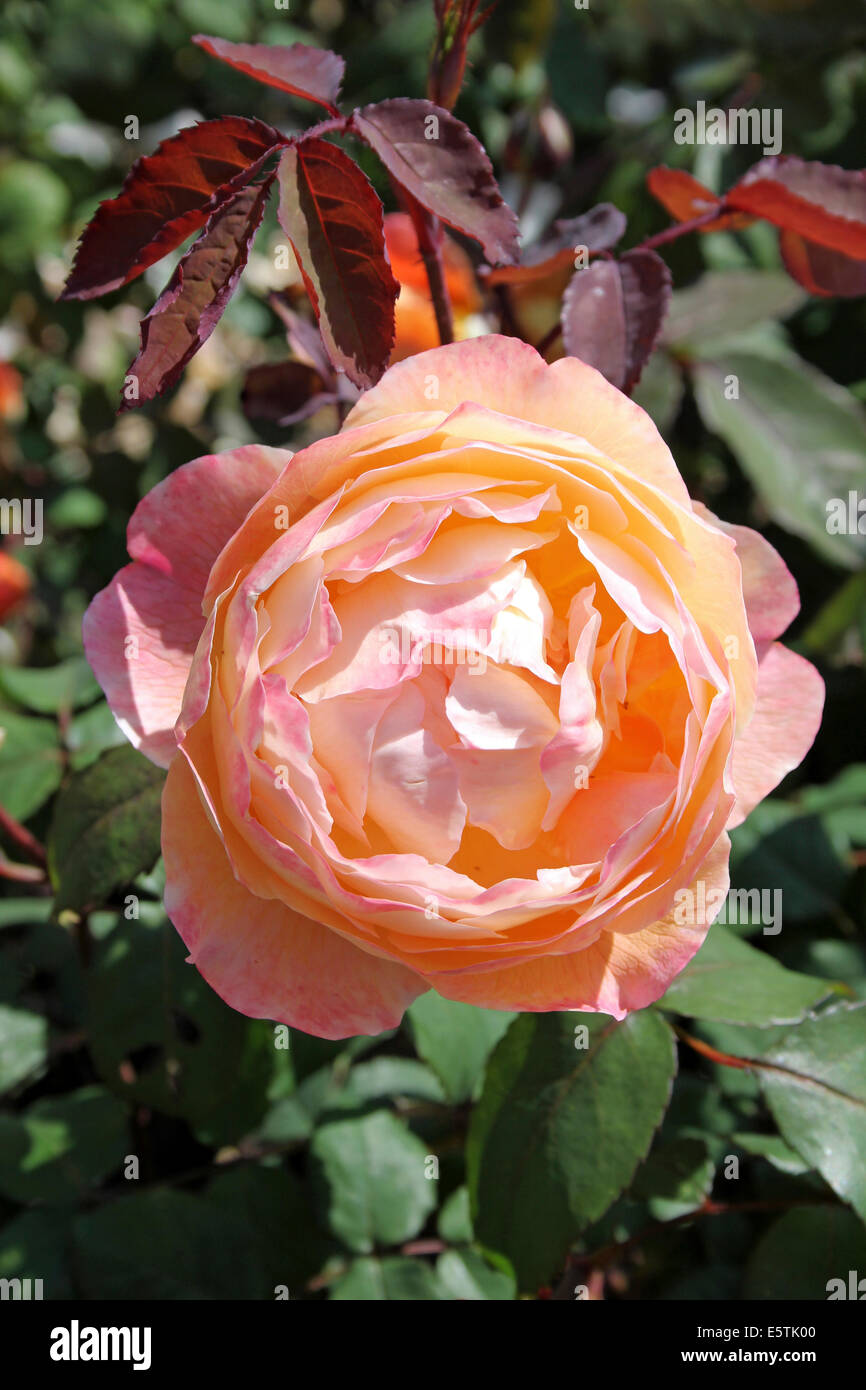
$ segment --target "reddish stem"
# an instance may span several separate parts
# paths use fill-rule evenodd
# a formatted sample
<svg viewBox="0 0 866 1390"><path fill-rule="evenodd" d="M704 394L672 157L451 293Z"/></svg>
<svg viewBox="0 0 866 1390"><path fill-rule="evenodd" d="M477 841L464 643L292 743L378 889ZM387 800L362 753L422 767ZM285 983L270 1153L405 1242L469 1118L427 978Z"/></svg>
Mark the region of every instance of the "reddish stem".
<svg viewBox="0 0 866 1390"><path fill-rule="evenodd" d="M45 867L47 862L45 850L39 841L16 819L0 804L0 828L7 836L15 844L31 859L41 867Z"/></svg>
<svg viewBox="0 0 866 1390"><path fill-rule="evenodd" d="M724 205L720 199L720 203L701 215L684 222L676 223L638 244L633 250L647 250L666 244L701 228L718 219L724 211Z"/></svg>

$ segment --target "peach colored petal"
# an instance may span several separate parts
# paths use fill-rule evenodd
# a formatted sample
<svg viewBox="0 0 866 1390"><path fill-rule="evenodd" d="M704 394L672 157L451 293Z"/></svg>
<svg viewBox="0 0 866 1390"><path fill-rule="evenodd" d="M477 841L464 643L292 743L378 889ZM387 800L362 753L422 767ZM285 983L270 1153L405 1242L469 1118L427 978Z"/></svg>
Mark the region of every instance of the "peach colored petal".
<svg viewBox="0 0 866 1390"><path fill-rule="evenodd" d="M688 495L670 452L647 414L614 387L595 369L571 356L550 365L530 346L515 338L487 335L418 354L392 367L375 387L365 392L346 418L345 430L412 411L451 410L467 401L483 405L504 415L566 432L588 440L608 455L687 505Z"/></svg>
<svg viewBox="0 0 866 1390"><path fill-rule="evenodd" d="M163 798L163 850L166 868L165 907L190 951L190 960L227 1004L250 1017L272 1019L328 1039L376 1033L397 1025L410 1002L428 986L410 970L367 953L328 928L297 914L283 904L254 896L233 877L223 846L205 814L185 760L177 758L170 767Z"/></svg>
<svg viewBox="0 0 866 1390"><path fill-rule="evenodd" d="M447 863L459 844L466 818L466 807L459 793L458 776L453 764L424 723L424 700L417 689L405 685L399 695L387 708L379 721L371 756L367 803L368 814L388 835L395 848L411 853L419 853L439 863Z"/></svg>
<svg viewBox="0 0 866 1390"><path fill-rule="evenodd" d="M559 1010L596 1011L620 1018L659 999L673 980L700 948L713 916L717 915L728 886L729 841L723 835L690 887L695 896L695 924L675 922L675 907L663 918L639 932L624 937L612 931L602 933L591 945L566 955L546 955L534 961L500 969L426 974L427 981L444 997L488 1008L540 1012ZM717 903L712 913L701 919L701 902ZM698 892L698 883L703 882L705 893Z"/></svg>
<svg viewBox="0 0 866 1390"><path fill-rule="evenodd" d="M731 827L741 823L753 808L792 770L800 764L814 741L821 722L824 699L824 681L807 660L775 641L759 651L760 656L756 710L750 723L734 745L732 771L737 800L729 821Z"/></svg>

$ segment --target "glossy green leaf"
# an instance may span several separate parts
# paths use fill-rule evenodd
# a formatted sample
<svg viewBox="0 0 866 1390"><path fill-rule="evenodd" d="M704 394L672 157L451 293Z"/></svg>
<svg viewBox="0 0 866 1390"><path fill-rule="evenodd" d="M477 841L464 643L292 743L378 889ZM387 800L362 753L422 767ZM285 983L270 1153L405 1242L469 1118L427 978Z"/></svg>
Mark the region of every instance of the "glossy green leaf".
<svg viewBox="0 0 866 1390"><path fill-rule="evenodd" d="M267 1089L275 1065L274 1030L267 1022L249 1020L229 1008L186 961L186 949L166 919L158 926L146 926L143 921L123 920L100 946L88 975L87 1022L93 1060L103 1079L118 1095L168 1114L187 1118L203 1141L218 1144L235 1142L262 1120L267 1108Z"/></svg>
<svg viewBox="0 0 866 1390"><path fill-rule="evenodd" d="M488 1057L516 1015L512 1013L481 1009L471 1005L447 1000L432 990L415 1000L407 1012L417 1050L437 1074L450 1101L454 1104L470 1099L478 1089Z"/></svg>
<svg viewBox="0 0 866 1390"><path fill-rule="evenodd" d="M69 711L91 703L100 695L100 688L85 658L76 657L49 667L29 668L0 665L0 694L25 708L41 714L52 714L62 711Z"/></svg>
<svg viewBox="0 0 866 1390"><path fill-rule="evenodd" d="M846 1208L821 1205L790 1210L773 1223L754 1249L746 1271L743 1297L754 1300L787 1300L826 1301L833 1293L838 1298L842 1289L849 1294L850 1270L855 1272L854 1287L866 1269L866 1232L855 1216ZM856 1297L866 1294L866 1282Z"/></svg>
<svg viewBox="0 0 866 1390"><path fill-rule="evenodd" d="M449 1250L440 1255L436 1263L436 1274L440 1283L450 1297L460 1301L498 1301L515 1299L515 1281L507 1274L492 1267L478 1251L468 1248L459 1250Z"/></svg>
<svg viewBox="0 0 866 1390"><path fill-rule="evenodd" d="M56 908L79 911L104 903L115 889L128 884L140 871L152 868L160 852L160 802L165 773L128 746L107 751L97 762L72 777L56 801L48 843L49 864L56 889Z"/></svg>
<svg viewBox="0 0 866 1390"><path fill-rule="evenodd" d="M366 1258L355 1260L346 1273L329 1287L330 1300L367 1301L441 1301L449 1298L430 1266L420 1260L404 1257L391 1257L383 1259Z"/></svg>
<svg viewBox="0 0 866 1390"><path fill-rule="evenodd" d="M866 473L866 415L843 388L792 354L763 354L753 350L729 349L719 358L693 363L693 380L697 402L706 427L723 438L753 484L772 517L780 525L809 541L818 553L833 563L853 568L862 563L866 550L866 536L856 533L829 534L827 504L830 499L841 499L847 504L849 492L861 487ZM739 396L729 399L725 395L735 377Z"/></svg>
<svg viewBox="0 0 866 1390"><path fill-rule="evenodd" d="M378 1245L399 1245L418 1233L437 1200L436 1182L425 1174L432 1169L425 1146L391 1112L377 1111L367 1115L329 1122L318 1129L312 1141L311 1154L317 1169L323 1213L331 1230L354 1252L369 1253Z"/></svg>
<svg viewBox="0 0 866 1390"><path fill-rule="evenodd" d="M759 1074L763 1091L783 1137L810 1167L815 1168L832 1188L866 1220L866 1004L842 1005L802 1022L764 1053Z"/></svg>
<svg viewBox="0 0 866 1390"><path fill-rule="evenodd" d="M63 761L57 729L52 721L0 710L0 728L4 736L0 741L0 803L15 818L25 821L41 807L61 784Z"/></svg>
<svg viewBox="0 0 866 1390"><path fill-rule="evenodd" d="M20 1009L0 1005L0 1092L5 1092L40 1071L46 1062L48 1030L46 1020L40 1015Z"/></svg>
<svg viewBox="0 0 866 1390"><path fill-rule="evenodd" d="M787 970L770 956L737 937L717 923L711 929L699 952L674 981L657 1005L666 1011L708 1020L763 1026L799 1020L813 1006L832 992L832 983Z"/></svg>
<svg viewBox="0 0 866 1390"><path fill-rule="evenodd" d="M522 1015L511 1026L489 1061L483 1093L471 1120L466 1153L475 1234L484 1246L506 1256L516 1269L521 1288L531 1290L551 1279L561 1267L569 1247L583 1228L598 1218L628 1185L665 1113L676 1065L672 1031L659 1014L643 1010L618 1023L603 1015L566 1014Z"/></svg>

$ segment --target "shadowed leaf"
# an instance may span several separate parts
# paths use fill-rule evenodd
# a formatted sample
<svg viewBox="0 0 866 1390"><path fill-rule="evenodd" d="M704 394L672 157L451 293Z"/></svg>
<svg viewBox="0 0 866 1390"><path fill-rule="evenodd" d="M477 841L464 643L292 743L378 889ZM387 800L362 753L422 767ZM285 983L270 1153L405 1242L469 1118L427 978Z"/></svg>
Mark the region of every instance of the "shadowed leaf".
<svg viewBox="0 0 866 1390"><path fill-rule="evenodd" d="M598 368L611 383L628 393L635 385L658 340L671 295L671 276L666 264L652 250L634 250L618 260L599 261L575 274L565 292L562 311L563 341L567 352Z"/></svg>
<svg viewBox="0 0 866 1390"><path fill-rule="evenodd" d="M345 68L344 60L335 53L299 43L288 45L261 45L234 43L216 37L201 34L192 36L192 41L206 52L258 81L321 104L333 112Z"/></svg>
<svg viewBox="0 0 866 1390"><path fill-rule="evenodd" d="M328 388L317 371L306 363L298 361L260 364L250 369L246 376L241 397L244 412L249 420L266 420L285 426L304 419L325 405L336 403L336 392Z"/></svg>
<svg viewBox="0 0 866 1390"><path fill-rule="evenodd" d="M548 235L525 251L520 265L502 267L489 271L485 277L488 285L493 286L501 283L520 284L544 278L574 263L576 249L583 246L590 253L609 249L619 241L626 229L626 216L612 204L603 202L579 217L557 220Z"/></svg>
<svg viewBox="0 0 866 1390"><path fill-rule="evenodd" d="M272 182L272 178L258 186L250 186L219 207L212 215L203 232L180 262L166 288L141 324L141 348L127 375L136 381L138 390L136 398L123 397L121 411L153 398L176 382L183 368L213 332L246 265L249 250L263 214Z"/></svg>

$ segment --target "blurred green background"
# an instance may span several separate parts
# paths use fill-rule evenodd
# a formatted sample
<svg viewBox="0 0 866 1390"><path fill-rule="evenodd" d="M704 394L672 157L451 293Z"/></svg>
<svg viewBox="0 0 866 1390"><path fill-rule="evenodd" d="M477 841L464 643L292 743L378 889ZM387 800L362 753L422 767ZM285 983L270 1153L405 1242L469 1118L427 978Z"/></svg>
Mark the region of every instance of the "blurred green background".
<svg viewBox="0 0 866 1390"><path fill-rule="evenodd" d="M288 1049L275 1047L273 1026L231 1013L196 976L160 907L160 871L143 822L140 858L148 871L130 886L117 874L85 937L73 909L58 918L44 884L5 881L0 914L0 1277L43 1277L46 1297L272 1298L278 1286L295 1298L512 1298L514 1279L474 1245L466 1195L465 1140L488 1054L511 1019L424 998L398 1033L336 1045L293 1033ZM43 544L2 543L31 574L32 588L0 629L0 803L43 841L50 836L58 792L123 740L81 658L80 621L87 603L125 561L125 524L140 496L192 456L257 440L295 444L334 427L317 416L291 434L248 422L239 402L246 368L285 355L285 334L266 297L284 282L271 251L279 238L272 207L238 294L174 394L144 410L116 417L120 386L138 345L138 323L170 275L165 261L102 302L57 304L78 235L100 199L114 195L132 161L182 125L228 113L257 116L290 131L317 118L308 108L211 60L188 41L199 30L236 41L321 43L346 57L345 107L394 95L423 96L434 21L427 1L295 0L287 12L264 0L5 0L0 26L0 494L45 502ZM678 291L663 343L636 393L663 430L691 490L727 520L756 524L784 556L800 586L803 612L786 639L820 666L829 688L825 724L807 761L734 837L734 883L783 888L785 931L754 943L788 967L839 984L845 997L866 999L866 535L828 536L825 501L866 487L866 301L810 300L781 272L776 233L762 224L735 236L689 237L664 250ZM857 169L866 165L866 8L849 0L644 0L608 0L578 11L568 0L504 0L471 45L472 62L456 113L482 138L530 241L551 221L610 199L628 215L627 246L667 224L643 185L649 167L678 164L722 190L756 159L753 149L676 146L673 111L697 102L782 108L785 152ZM830 1189L778 1136L753 1077L687 1053L649 1171L579 1241L588 1252L719 1195L724 1154L742 1158L741 1201L792 1200L786 1215L739 1211L671 1229L605 1269L607 1297L656 1299L799 1296L804 1266L823 1267L830 1224L837 1258L866 1269L863 1228L842 1208L820 1209ZM756 1039L696 1012L691 1032L732 1052ZM721 382L736 374L742 410L719 410ZM124 138L129 115L138 118L139 140ZM362 160L390 208L385 180ZM438 1182L425 1172L427 1155L438 1158Z"/></svg>

